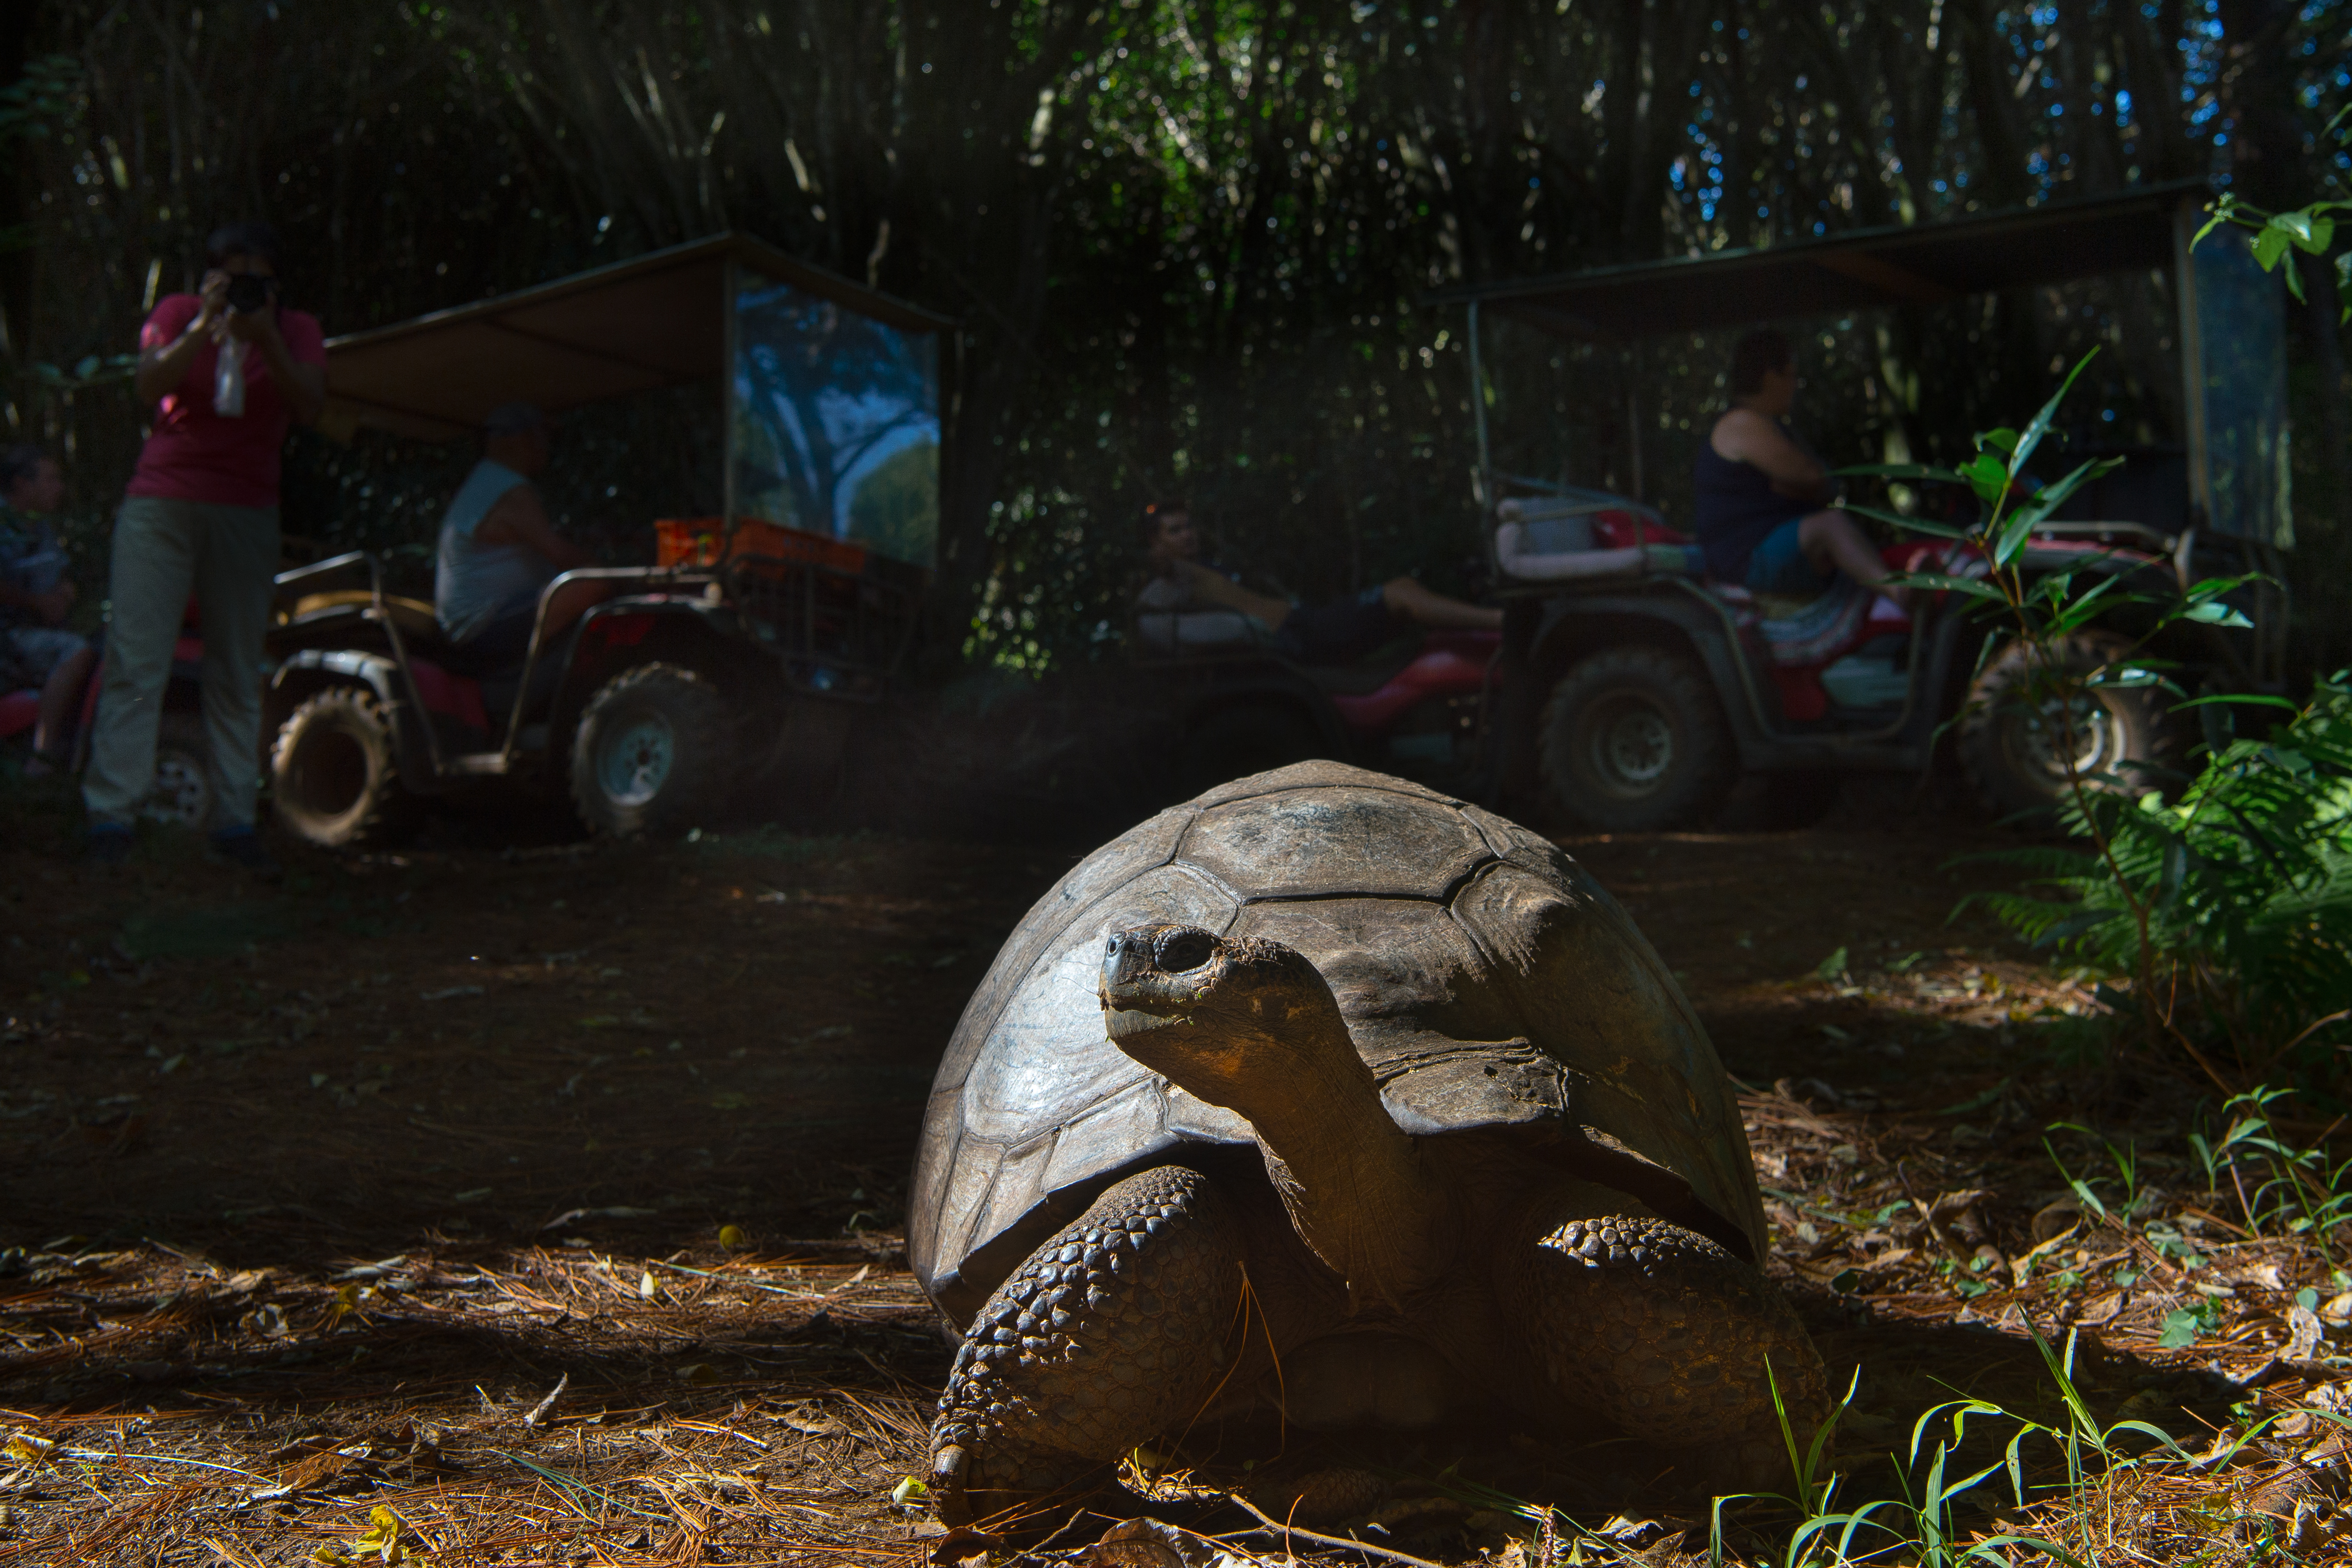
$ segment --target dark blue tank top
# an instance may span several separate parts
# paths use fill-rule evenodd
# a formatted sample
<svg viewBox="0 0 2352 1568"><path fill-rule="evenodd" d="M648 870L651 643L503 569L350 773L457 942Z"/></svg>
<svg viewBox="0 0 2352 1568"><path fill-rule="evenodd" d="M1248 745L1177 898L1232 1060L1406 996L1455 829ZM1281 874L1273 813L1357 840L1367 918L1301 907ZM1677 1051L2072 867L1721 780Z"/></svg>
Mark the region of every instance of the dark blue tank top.
<svg viewBox="0 0 2352 1568"><path fill-rule="evenodd" d="M1769 476L1752 464L1725 458L1715 451L1710 439L1701 444L1695 467L1694 533L1704 552L1709 574L1719 581L1744 583L1750 556L1759 544L1780 526L1810 514L1818 507L1773 492ZM1784 423L1781 430L1796 441Z"/></svg>

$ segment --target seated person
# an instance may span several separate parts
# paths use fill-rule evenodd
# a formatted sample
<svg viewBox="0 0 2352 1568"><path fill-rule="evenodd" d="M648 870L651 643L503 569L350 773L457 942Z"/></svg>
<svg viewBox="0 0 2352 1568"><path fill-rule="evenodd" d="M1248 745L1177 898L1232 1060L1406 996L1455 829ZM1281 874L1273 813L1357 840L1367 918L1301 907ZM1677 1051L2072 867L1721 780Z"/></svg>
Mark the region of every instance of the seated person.
<svg viewBox="0 0 2352 1568"><path fill-rule="evenodd" d="M1223 573L1199 561L1202 538L1184 502L1166 502L1146 507L1144 521L1148 560L1154 574L1143 595L1142 609L1160 611L1182 610L1206 604L1239 612L1265 626L1277 653L1300 664L1344 664L1370 655L1409 624L1444 629L1500 630L1504 612L1437 594L1408 577L1400 577L1339 602L1308 608L1243 589Z"/></svg>
<svg viewBox="0 0 2352 1568"><path fill-rule="evenodd" d="M1717 420L1696 463L1695 532L1713 578L1762 594L1810 600L1830 587L1838 571L1902 604L1908 604L1908 590L1885 583L1890 573L1874 546L1849 513L1823 506L1835 493L1827 467L1785 424L1799 382L1789 339L1776 330L1748 332L1735 346L1731 373L1732 407Z"/></svg>
<svg viewBox="0 0 2352 1568"><path fill-rule="evenodd" d="M65 497L61 467L37 446L24 444L0 452L0 663L12 666L19 678L41 684L42 695L26 776L44 777L65 767L68 731L99 653L93 640L64 627L77 588L64 576L67 556L46 516L57 509Z"/></svg>
<svg viewBox="0 0 2352 1568"><path fill-rule="evenodd" d="M562 571L594 564L589 553L554 533L532 479L548 466L550 444L545 416L534 404L511 402L492 411L486 420L485 455L462 485L444 517L437 543L435 614L446 638L490 668L520 664L529 649L542 590ZM608 581L587 580L566 583L548 605L543 638L546 645L613 591Z"/></svg>

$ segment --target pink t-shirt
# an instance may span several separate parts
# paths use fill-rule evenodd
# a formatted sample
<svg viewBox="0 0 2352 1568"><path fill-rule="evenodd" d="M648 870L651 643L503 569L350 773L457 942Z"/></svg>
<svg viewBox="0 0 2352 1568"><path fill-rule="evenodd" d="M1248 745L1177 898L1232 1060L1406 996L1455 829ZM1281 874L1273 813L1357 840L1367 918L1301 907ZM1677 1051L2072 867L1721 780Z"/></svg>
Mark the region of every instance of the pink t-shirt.
<svg viewBox="0 0 2352 1568"><path fill-rule="evenodd" d="M181 383L163 397L127 490L128 495L264 507L278 506L282 450L292 419L257 345L245 345L246 409L239 417L223 418L214 412L213 396L220 349L208 340L200 347ZM202 309L196 294L170 295L157 305L140 332L141 350L166 348L178 340ZM278 327L295 362L324 366L327 361L320 323L309 313L280 308Z"/></svg>

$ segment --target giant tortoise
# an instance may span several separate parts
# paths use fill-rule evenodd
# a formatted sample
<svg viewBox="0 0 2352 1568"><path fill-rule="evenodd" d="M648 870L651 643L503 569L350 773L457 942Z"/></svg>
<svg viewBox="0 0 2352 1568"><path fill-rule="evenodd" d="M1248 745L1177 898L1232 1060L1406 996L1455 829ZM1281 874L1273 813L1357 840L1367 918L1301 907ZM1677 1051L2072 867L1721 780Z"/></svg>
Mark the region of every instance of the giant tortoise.
<svg viewBox="0 0 2352 1568"><path fill-rule="evenodd" d="M1151 819L1091 854L1030 910L968 1005L940 1068L929 1106L908 1222L909 1259L926 1291L964 1335L930 1436L934 1499L950 1523L1013 1505L1207 1416L1267 1406L1298 1427L1419 1426L1482 1409L1553 1424L1596 1416L1674 1454L1686 1477L1717 1486L1787 1479L1767 1360L1801 1433L1826 1409L1821 1364L1795 1314L1757 1269L1768 1238L1748 1150L1726 1072L1675 983L1617 904L1557 847L1506 820L1412 783L1328 761L1236 779Z"/></svg>

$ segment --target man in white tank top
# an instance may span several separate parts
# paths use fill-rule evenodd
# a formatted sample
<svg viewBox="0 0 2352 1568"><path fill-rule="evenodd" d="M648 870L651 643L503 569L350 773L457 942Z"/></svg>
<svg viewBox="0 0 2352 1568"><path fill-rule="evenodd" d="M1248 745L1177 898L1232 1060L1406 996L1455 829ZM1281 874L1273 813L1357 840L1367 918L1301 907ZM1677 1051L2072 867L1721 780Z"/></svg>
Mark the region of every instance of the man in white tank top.
<svg viewBox="0 0 2352 1568"><path fill-rule="evenodd" d="M510 403L493 410L485 421L485 455L462 484L442 521L436 553L436 615L448 639L492 664L519 663L528 649L542 591L560 572L594 564L589 553L555 533L532 481L549 464L550 441L544 414L532 403ZM563 584L548 604L542 636L543 645L611 592L609 583L592 580Z"/></svg>

